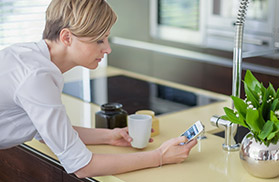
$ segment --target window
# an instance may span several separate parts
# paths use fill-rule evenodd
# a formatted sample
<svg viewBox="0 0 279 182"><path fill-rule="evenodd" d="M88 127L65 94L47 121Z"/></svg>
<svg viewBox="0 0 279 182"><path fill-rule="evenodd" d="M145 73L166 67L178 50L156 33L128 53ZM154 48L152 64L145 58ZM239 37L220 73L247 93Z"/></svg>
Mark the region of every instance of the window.
<svg viewBox="0 0 279 182"><path fill-rule="evenodd" d="M199 0L158 0L158 24L161 25L183 28L189 29L197 31L199 28Z"/></svg>
<svg viewBox="0 0 279 182"><path fill-rule="evenodd" d="M0 0L0 49L1 49L12 44L20 42L24 42L37 41L41 39L45 23L45 12L47 7L51 0Z"/></svg>
<svg viewBox="0 0 279 182"><path fill-rule="evenodd" d="M151 0L150 8L151 20L151 35L156 38L187 43L196 44L201 45L203 40L204 24L204 17L205 11L203 6L204 2L203 0Z"/></svg>

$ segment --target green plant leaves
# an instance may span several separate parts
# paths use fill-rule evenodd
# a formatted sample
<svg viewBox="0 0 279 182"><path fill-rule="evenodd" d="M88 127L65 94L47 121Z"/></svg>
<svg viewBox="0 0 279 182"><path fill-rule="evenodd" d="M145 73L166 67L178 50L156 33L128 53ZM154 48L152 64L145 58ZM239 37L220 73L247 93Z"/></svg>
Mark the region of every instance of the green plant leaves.
<svg viewBox="0 0 279 182"><path fill-rule="evenodd" d="M274 111L276 110L277 106L278 106L279 100L277 97L273 102L271 106L271 110Z"/></svg>
<svg viewBox="0 0 279 182"><path fill-rule="evenodd" d="M273 100L276 94L275 95L275 91L272 85L270 84L268 88L267 88L265 93L263 95L263 101L261 107L262 115L264 119L265 121L266 119L266 121L270 119L270 115L269 113L271 109L272 111L272 108Z"/></svg>
<svg viewBox="0 0 279 182"><path fill-rule="evenodd" d="M247 118L246 117L246 109L248 105L241 99L237 97L233 96L231 96L232 99L234 103L234 105L239 114L239 116L243 119Z"/></svg>
<svg viewBox="0 0 279 182"><path fill-rule="evenodd" d="M262 140L266 139L268 135L269 136L270 135L273 129L273 122L269 120L265 123L265 124L260 134L259 133L259 138Z"/></svg>
<svg viewBox="0 0 279 182"><path fill-rule="evenodd" d="M251 90L246 82L244 82L244 89L247 96L247 99L252 102L252 105L256 107L259 107L259 96L258 98L257 93L254 93L253 90Z"/></svg>
<svg viewBox="0 0 279 182"><path fill-rule="evenodd" d="M272 110L271 112L270 110L270 120L274 122L275 124L279 124L279 120L278 119ZM278 128L279 130L279 127Z"/></svg>
<svg viewBox="0 0 279 182"><path fill-rule="evenodd" d="M247 70L243 83L244 83L244 87L246 98L245 100L231 95L236 111L226 107L224 109L226 115L221 117L232 122L243 126L247 128L252 132L254 137L257 141L262 142L266 145L269 146L270 143L276 144L279 140L279 88L276 92L271 82L267 88L254 77L250 70Z"/></svg>
<svg viewBox="0 0 279 182"><path fill-rule="evenodd" d="M243 119L240 118L236 116L236 115L232 109L225 107L224 110L226 114L225 117L223 117L221 118L226 119L232 122L232 123L239 124L245 127L248 127L243 120Z"/></svg>
<svg viewBox="0 0 279 182"><path fill-rule="evenodd" d="M246 120L247 124L251 129L253 131L257 133L261 133L260 132L262 129L265 123L259 116L259 112L257 110L247 109L247 113Z"/></svg>
<svg viewBox="0 0 279 182"><path fill-rule="evenodd" d="M245 76L244 81L247 85L248 86L253 90L255 90L255 89L257 85L260 89L261 85L260 82L257 80L251 72L250 70L247 70Z"/></svg>
<svg viewBox="0 0 279 182"><path fill-rule="evenodd" d="M279 98L279 90L278 88L275 98Z"/></svg>
<svg viewBox="0 0 279 182"><path fill-rule="evenodd" d="M279 131L275 131L275 132L270 133L267 138L267 140L269 140L273 139L276 135L278 132L279 134Z"/></svg>
<svg viewBox="0 0 279 182"><path fill-rule="evenodd" d="M269 91L271 96L274 97L276 96L276 92L272 84L270 83L269 82L269 87L267 88L271 91Z"/></svg>

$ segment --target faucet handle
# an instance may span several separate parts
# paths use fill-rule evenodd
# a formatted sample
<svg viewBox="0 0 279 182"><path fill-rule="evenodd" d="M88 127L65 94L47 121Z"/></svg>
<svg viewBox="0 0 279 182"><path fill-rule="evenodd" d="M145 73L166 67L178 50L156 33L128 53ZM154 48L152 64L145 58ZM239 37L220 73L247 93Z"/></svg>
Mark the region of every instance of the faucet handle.
<svg viewBox="0 0 279 182"><path fill-rule="evenodd" d="M225 134L225 141L223 145L222 145L224 150L229 151L238 151L240 146L239 144L235 142L234 136L236 135L237 129L237 124L231 123L230 121L222 119L221 117L214 115L210 120L211 124L219 128L224 128Z"/></svg>

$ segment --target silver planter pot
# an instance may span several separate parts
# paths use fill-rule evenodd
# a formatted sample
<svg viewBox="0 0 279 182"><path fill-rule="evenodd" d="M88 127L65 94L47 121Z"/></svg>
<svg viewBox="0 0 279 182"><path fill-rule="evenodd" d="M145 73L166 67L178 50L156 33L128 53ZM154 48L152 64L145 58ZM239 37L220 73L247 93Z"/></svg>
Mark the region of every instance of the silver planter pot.
<svg viewBox="0 0 279 182"><path fill-rule="evenodd" d="M240 156L241 162L245 169L252 175L256 177L263 178L274 178L278 176L279 176L279 141L276 145L270 144L269 147L265 146L263 143L261 144L258 142L252 137L246 137L249 135L247 134L242 141L240 149Z"/></svg>

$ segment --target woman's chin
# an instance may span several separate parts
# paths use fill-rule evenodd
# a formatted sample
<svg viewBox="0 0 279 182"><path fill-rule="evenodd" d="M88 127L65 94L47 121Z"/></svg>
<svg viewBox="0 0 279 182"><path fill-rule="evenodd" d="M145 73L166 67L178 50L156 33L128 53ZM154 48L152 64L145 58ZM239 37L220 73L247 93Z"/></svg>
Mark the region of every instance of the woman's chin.
<svg viewBox="0 0 279 182"><path fill-rule="evenodd" d="M98 67L99 63L94 63L94 64L86 66L85 67L89 69L96 69Z"/></svg>

